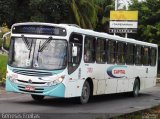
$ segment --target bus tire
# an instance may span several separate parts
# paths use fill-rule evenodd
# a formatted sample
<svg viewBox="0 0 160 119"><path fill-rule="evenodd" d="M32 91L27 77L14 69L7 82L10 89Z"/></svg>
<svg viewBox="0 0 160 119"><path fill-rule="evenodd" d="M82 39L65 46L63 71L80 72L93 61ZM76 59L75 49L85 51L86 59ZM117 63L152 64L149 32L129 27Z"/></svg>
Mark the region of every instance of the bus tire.
<svg viewBox="0 0 160 119"><path fill-rule="evenodd" d="M31 94L31 97L36 101L41 101L45 98L44 97L43 95L37 95Z"/></svg>
<svg viewBox="0 0 160 119"><path fill-rule="evenodd" d="M137 97L139 95L140 85L139 80L137 79L135 79L133 88L132 95L133 97Z"/></svg>
<svg viewBox="0 0 160 119"><path fill-rule="evenodd" d="M82 104L86 104L89 100L90 96L90 89L91 91L90 86L88 81L85 81L84 85L83 83L82 91L81 95L79 99L80 99L80 103Z"/></svg>

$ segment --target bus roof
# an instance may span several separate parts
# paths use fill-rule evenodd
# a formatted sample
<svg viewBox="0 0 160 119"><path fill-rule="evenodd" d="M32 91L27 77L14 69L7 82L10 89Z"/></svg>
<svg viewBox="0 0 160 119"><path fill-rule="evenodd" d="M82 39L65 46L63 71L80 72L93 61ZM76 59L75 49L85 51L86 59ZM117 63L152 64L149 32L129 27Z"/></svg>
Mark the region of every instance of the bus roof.
<svg viewBox="0 0 160 119"><path fill-rule="evenodd" d="M158 45L156 44L146 42L140 41L130 38L126 38L115 35L111 35L107 33L102 32L98 32L88 29L83 29L78 26L79 25L71 24L57 24L51 23L35 22L25 22L23 23L17 23L12 25L12 29L14 26L27 25L38 25L51 26L62 27L66 29L68 33L69 32L70 33L75 32L87 35L96 36L94 37L99 37L103 38L110 39L114 40L119 41L130 43L143 45L146 46L158 47Z"/></svg>

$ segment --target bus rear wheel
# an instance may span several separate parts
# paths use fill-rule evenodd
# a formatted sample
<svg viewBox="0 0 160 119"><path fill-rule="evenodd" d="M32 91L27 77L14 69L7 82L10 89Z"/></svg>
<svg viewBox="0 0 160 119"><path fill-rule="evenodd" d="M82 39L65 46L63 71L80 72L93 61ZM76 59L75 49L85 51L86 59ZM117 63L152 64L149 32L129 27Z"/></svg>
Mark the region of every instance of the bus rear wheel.
<svg viewBox="0 0 160 119"><path fill-rule="evenodd" d="M44 98L45 97L41 95L37 95L31 94L31 97L36 101L42 101Z"/></svg>
<svg viewBox="0 0 160 119"><path fill-rule="evenodd" d="M137 97L139 95L140 85L139 81L140 80L136 79L135 80L132 93L133 97Z"/></svg>
<svg viewBox="0 0 160 119"><path fill-rule="evenodd" d="M80 98L80 103L83 104L87 103L89 101L90 93L90 86L88 81L84 81L86 82L83 84L82 92Z"/></svg>

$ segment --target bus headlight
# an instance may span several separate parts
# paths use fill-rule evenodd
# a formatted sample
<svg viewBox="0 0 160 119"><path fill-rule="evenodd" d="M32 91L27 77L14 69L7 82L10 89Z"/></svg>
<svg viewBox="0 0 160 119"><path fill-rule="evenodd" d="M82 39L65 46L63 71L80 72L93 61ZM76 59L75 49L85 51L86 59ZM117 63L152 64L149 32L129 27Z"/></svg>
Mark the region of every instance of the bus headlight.
<svg viewBox="0 0 160 119"><path fill-rule="evenodd" d="M11 82L16 83L17 81L18 75L17 74L13 74L9 75L7 72L6 78L8 78Z"/></svg>
<svg viewBox="0 0 160 119"><path fill-rule="evenodd" d="M7 77L11 82L16 83L17 81L17 79L15 77L9 76Z"/></svg>
<svg viewBox="0 0 160 119"><path fill-rule="evenodd" d="M17 83L17 79L12 78L10 79L13 83Z"/></svg>
<svg viewBox="0 0 160 119"><path fill-rule="evenodd" d="M66 77L62 76L57 79L51 82L47 82L48 87L49 86L56 85L60 83L64 80L64 78Z"/></svg>
<svg viewBox="0 0 160 119"><path fill-rule="evenodd" d="M10 80L11 82L16 83L17 83L18 75L16 74L8 74L7 72L6 78Z"/></svg>

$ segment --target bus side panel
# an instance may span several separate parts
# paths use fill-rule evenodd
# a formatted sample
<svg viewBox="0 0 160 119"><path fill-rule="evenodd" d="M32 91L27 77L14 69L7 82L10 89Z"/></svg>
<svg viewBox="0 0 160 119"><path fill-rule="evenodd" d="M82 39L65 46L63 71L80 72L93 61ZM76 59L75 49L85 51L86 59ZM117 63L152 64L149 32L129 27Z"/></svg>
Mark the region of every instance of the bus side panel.
<svg viewBox="0 0 160 119"><path fill-rule="evenodd" d="M67 76L65 84L66 86L65 97L76 97L81 96L81 92L82 88L83 85L85 80L81 78L81 67L78 68L71 74Z"/></svg>
<svg viewBox="0 0 160 119"><path fill-rule="evenodd" d="M106 81L106 87L105 94L107 94L116 93L117 91L117 81L119 80L115 79L111 79L107 78Z"/></svg>
<svg viewBox="0 0 160 119"><path fill-rule="evenodd" d="M105 71L105 64L88 63L81 63L84 65L81 65L83 69L82 72L82 79L86 79L85 80L89 78L92 80L93 84L93 95L96 95L105 94L106 85L106 81L104 77Z"/></svg>
<svg viewBox="0 0 160 119"><path fill-rule="evenodd" d="M155 86L156 84L157 70L156 66L150 66L148 69L148 74L147 78L145 82L145 88L149 88Z"/></svg>

